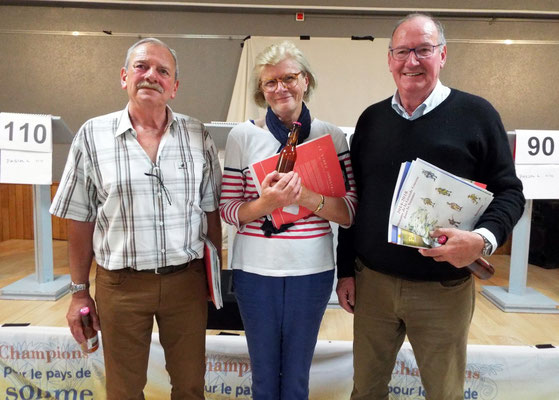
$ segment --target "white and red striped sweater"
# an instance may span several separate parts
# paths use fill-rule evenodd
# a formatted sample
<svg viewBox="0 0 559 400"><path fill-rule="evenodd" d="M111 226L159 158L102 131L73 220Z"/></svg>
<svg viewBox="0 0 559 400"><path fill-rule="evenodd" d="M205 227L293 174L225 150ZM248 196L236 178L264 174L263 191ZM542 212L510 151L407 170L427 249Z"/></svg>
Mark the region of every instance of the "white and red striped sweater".
<svg viewBox="0 0 559 400"><path fill-rule="evenodd" d="M258 193L248 166L276 153L280 145L269 131L262 129L247 121L233 128L227 140L220 206L221 215L224 221L238 228L234 243L231 268L269 276L296 276L322 272L334 268L334 262L331 227L328 221L313 214L298 221L286 231L267 238L260 227L265 217L260 218L241 226L238 219L238 209L245 202L257 199ZM352 223L357 205L355 186L347 142L342 131L333 125L315 118L312 123L309 139L314 139L327 133L331 135L340 160L345 167L350 189L343 197Z"/></svg>

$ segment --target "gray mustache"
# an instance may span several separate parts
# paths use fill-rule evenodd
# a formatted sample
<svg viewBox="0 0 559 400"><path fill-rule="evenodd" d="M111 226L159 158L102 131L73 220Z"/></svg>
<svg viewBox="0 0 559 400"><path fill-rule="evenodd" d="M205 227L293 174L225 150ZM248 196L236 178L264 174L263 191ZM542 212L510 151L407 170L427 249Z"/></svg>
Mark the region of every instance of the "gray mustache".
<svg viewBox="0 0 559 400"><path fill-rule="evenodd" d="M155 90L159 92L159 93L163 93L164 91L162 87L159 84L146 82L147 81L143 81L137 84L137 89L146 88Z"/></svg>

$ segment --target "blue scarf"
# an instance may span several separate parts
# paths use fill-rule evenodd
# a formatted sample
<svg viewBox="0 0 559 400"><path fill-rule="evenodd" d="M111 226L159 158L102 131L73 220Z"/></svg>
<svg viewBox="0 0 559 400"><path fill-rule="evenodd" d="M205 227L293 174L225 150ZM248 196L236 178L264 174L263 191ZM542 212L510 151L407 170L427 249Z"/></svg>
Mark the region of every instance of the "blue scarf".
<svg viewBox="0 0 559 400"><path fill-rule="evenodd" d="M286 127L283 123L274 113L270 107L267 107L266 124L269 130L279 143L280 141L280 146L277 152L281 151L287 142L291 127ZM311 121L310 112L303 101L301 113L298 120L302 125L299 133L298 144L302 143L310 136Z"/></svg>

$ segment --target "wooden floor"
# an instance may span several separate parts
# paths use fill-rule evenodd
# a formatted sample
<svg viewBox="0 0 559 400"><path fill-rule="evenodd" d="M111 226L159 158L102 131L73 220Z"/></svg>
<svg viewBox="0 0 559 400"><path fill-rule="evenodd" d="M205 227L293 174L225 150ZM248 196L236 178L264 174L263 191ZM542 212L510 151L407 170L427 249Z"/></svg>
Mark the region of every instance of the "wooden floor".
<svg viewBox="0 0 559 400"><path fill-rule="evenodd" d="M541 314L507 313L501 311L478 292L475 313L470 332L469 343L491 345L521 345L552 344L559 347L559 314ZM66 326L65 314L71 297L67 295L56 301L0 300L0 323L30 323L35 326ZM34 257L33 242L28 240L8 240L0 243L0 288L20 279L34 272ZM330 340L352 340L352 316L339 308L327 309L319 335L319 339ZM559 269L549 270L530 265L528 269L528 286L559 303ZM484 285L508 287L509 256L497 255L489 259L496 266L496 273L492 280L482 282ZM54 274L59 275L68 273L66 241L54 241L53 247L54 255ZM481 290L481 282L476 281L477 291ZM208 334L216 334L216 331L208 331ZM93 275L90 280L95 281Z"/></svg>

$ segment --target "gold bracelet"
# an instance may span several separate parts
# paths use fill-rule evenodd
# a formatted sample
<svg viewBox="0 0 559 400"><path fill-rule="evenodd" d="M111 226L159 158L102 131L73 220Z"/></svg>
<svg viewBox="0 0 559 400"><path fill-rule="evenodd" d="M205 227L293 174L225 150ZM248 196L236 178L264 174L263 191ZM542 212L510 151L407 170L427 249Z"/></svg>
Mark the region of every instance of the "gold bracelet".
<svg viewBox="0 0 559 400"><path fill-rule="evenodd" d="M315 213L315 214L320 211L321 211L324 206L325 202L325 198L324 195L320 194L321 198L320 202L319 203L313 213Z"/></svg>

